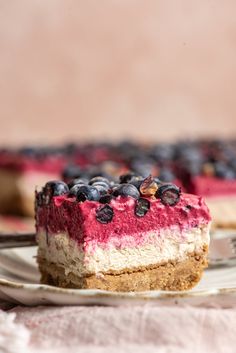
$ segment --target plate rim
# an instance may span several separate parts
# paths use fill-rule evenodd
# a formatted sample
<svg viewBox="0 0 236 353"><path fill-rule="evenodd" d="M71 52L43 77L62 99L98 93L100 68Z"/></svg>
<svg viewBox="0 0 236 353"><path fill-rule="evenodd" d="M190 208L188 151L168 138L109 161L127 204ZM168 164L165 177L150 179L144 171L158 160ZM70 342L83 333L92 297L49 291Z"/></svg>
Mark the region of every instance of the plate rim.
<svg viewBox="0 0 236 353"><path fill-rule="evenodd" d="M106 298L119 299L150 300L181 299L205 297L215 296L222 295L231 295L236 297L236 287L228 288L213 288L205 290L193 291L158 291L134 292L121 292L107 291L96 289L75 289L56 287L49 285L43 284L39 284L23 283L7 280L9 279L0 278L0 288L5 287L17 290L26 290L31 292L38 291L42 293L48 292L59 295L61 294L73 296L77 296L84 299L87 297L88 299L95 298Z"/></svg>

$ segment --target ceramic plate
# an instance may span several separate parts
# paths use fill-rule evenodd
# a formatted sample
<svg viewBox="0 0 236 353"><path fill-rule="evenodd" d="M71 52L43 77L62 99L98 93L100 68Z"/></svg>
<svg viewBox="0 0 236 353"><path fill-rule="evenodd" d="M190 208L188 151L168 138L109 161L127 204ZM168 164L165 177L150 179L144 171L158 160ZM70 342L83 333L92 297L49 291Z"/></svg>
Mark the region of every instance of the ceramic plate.
<svg viewBox="0 0 236 353"><path fill-rule="evenodd" d="M182 292L174 292L154 291L130 293L119 293L97 290L87 290L63 289L39 284L39 272L38 272L35 258L36 254L36 247L29 248L20 248L0 251L0 266L1 270L0 277L0 299L10 302L28 305L49 304L72 305L89 305L93 304L100 305L107 305L136 304L146 302L162 305L188 304L196 306L202 305L206 306L219 305L227 307L228 306L236 305L236 267L206 270L200 283L193 290Z"/></svg>

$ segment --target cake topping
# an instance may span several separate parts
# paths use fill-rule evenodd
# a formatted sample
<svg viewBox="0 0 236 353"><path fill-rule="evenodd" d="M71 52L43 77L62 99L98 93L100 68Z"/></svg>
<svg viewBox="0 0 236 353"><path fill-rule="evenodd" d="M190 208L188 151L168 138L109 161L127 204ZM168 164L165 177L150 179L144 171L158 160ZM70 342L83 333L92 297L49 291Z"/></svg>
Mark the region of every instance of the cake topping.
<svg viewBox="0 0 236 353"><path fill-rule="evenodd" d="M142 217L146 215L146 214L150 208L150 203L147 199L143 198L139 198L136 202L135 209L135 215L139 217Z"/></svg>
<svg viewBox="0 0 236 353"><path fill-rule="evenodd" d="M64 180L67 181L68 181L72 180L76 178L80 178L82 174L81 168L77 165L68 165L63 171L62 175Z"/></svg>
<svg viewBox="0 0 236 353"><path fill-rule="evenodd" d="M102 188L106 190L106 191L110 190L111 187L106 183L101 181L100 182L96 182L92 184L92 186L97 187L101 189Z"/></svg>
<svg viewBox="0 0 236 353"><path fill-rule="evenodd" d="M83 187L85 184L80 183L82 184L77 184L72 187L69 192L69 195L67 196L71 197L76 196L78 192L82 185Z"/></svg>
<svg viewBox="0 0 236 353"><path fill-rule="evenodd" d="M47 182L44 188L44 192L47 193L47 192L51 194L51 196L59 196L68 193L69 189L67 184L62 181L50 181L48 182Z"/></svg>
<svg viewBox="0 0 236 353"><path fill-rule="evenodd" d="M93 184L93 188L94 187L99 191L100 195L103 195L107 194L108 190L108 188L103 186L104 185L96 184L97 183Z"/></svg>
<svg viewBox="0 0 236 353"><path fill-rule="evenodd" d="M110 185L110 183L108 179L104 177L100 176L95 176L97 177L93 177L89 182L89 185L92 185L96 183L97 185L97 183L102 184L100 183L105 184L109 187Z"/></svg>
<svg viewBox="0 0 236 353"><path fill-rule="evenodd" d="M220 178L229 179L235 179L235 173L232 168L225 163L223 162L216 162L214 166L215 168L215 175Z"/></svg>
<svg viewBox="0 0 236 353"><path fill-rule="evenodd" d="M161 202L165 205L173 206L175 205L179 202L180 196L180 188L173 184L164 184L159 187L155 196L161 199Z"/></svg>
<svg viewBox="0 0 236 353"><path fill-rule="evenodd" d="M60 196L64 195L69 198L75 198L75 201L81 202L88 201L98 201L103 204L108 204L114 198L119 196L126 197L130 197L136 200L141 199L137 204L137 208L136 212L138 216L144 216L150 207L150 203L146 198L151 198L154 202L157 198L161 200L162 204L173 206L179 201L180 195L180 188L173 184L169 183L163 183L157 178L153 178L151 174L145 178L144 177L132 174L126 174L120 177L120 180L129 180L129 182L117 184L115 181L110 181L106 178L101 176L94 177L90 180L83 178L79 178L69 181L67 186L66 182L58 181L49 181L44 187L41 193L37 198L37 202L38 206L45 204L49 204L53 196ZM144 196L145 198L140 198L140 196Z"/></svg>
<svg viewBox="0 0 236 353"><path fill-rule="evenodd" d="M113 195L109 194L104 194L106 195L102 195L99 200L99 202L103 204L107 204L110 203L113 198Z"/></svg>
<svg viewBox="0 0 236 353"><path fill-rule="evenodd" d="M135 199L138 199L140 196L140 194L138 190L134 185L130 184L120 184L119 186L114 189L113 194L115 197L120 196L129 196Z"/></svg>
<svg viewBox="0 0 236 353"><path fill-rule="evenodd" d="M140 174L143 178L148 176L150 173L165 182L175 182L179 180L189 192L193 192L192 187L189 183L189 179L193 179L197 176L208 177L210 176L216 179L222 179L227 181L236 179L236 145L235 140L210 140L206 140L178 141L172 144L162 143L154 144L130 143L124 142L117 144L108 143L104 144L97 143L91 144L70 144L53 147L54 146L30 146L17 149L10 149L2 148L0 151L0 166L15 169L31 171L38 170L60 173L66 182L81 177L89 178L93 177L101 179L101 175L109 179L118 178L119 174L126 172L129 167L129 172L120 176L120 183L130 183L138 187L136 174Z"/></svg>
<svg viewBox="0 0 236 353"><path fill-rule="evenodd" d="M100 197L100 195L99 190L95 187L87 185L82 185L78 187L76 195L76 199L79 201L83 201L82 202L87 200L92 201L98 201ZM75 186L74 187L75 189Z"/></svg>
<svg viewBox="0 0 236 353"><path fill-rule="evenodd" d="M170 168L164 167L162 168L161 169L159 175L158 174L159 179L163 181L164 182L168 182L168 183L172 182L175 178L175 176L173 172L172 172Z"/></svg>
<svg viewBox="0 0 236 353"><path fill-rule="evenodd" d="M76 179L71 180L68 184L69 189L71 189L73 186L78 185L85 185L87 184L87 180L83 178L84 179L80 178L76 178Z"/></svg>
<svg viewBox="0 0 236 353"><path fill-rule="evenodd" d="M155 177L154 180L157 184L158 185L162 184L163 183L159 178Z"/></svg>
<svg viewBox="0 0 236 353"><path fill-rule="evenodd" d="M121 175L119 179L120 179L120 183L129 183L134 177L135 179L135 173L131 172Z"/></svg>
<svg viewBox="0 0 236 353"><path fill-rule="evenodd" d="M55 196L59 196L65 194L67 194L69 191L67 184L61 181L48 181L43 189L42 196L43 201L45 204L49 204L52 197Z"/></svg>
<svg viewBox="0 0 236 353"><path fill-rule="evenodd" d="M69 197L68 194L59 196L52 197L49 204L46 205L41 193L36 193L37 217L37 227L40 228L42 224L48 223L48 231L56 233L63 231L68 232L72 237L80 242L80 231L77 224L82 224L83 229L87 229L90 237L102 242L106 241L111 235L117 237L126 234L130 234L135 231L144 233L155 228L156 232L163 228L170 227L177 224L181 230L198 225L205 224L210 221L209 211L202 198L192 195L183 193L179 196L180 191L176 186L169 184L163 184L159 186L159 193L152 197L144 197L140 196L136 199L129 196L115 196L111 193L99 197L99 201L89 200L88 194L84 192L81 196L82 202L77 200L76 196ZM87 185L87 190L94 187ZM167 195L163 192L168 190L170 191ZM173 203L179 200L173 208ZM160 189L162 198L159 199Z"/></svg>
<svg viewBox="0 0 236 353"><path fill-rule="evenodd" d="M151 175L150 175L146 178L145 178L141 184L139 189L141 194L144 196L151 196L155 195L156 192L158 188L158 186L157 184Z"/></svg>
<svg viewBox="0 0 236 353"><path fill-rule="evenodd" d="M143 177L136 177L138 176L134 177L129 181L129 185L130 184L134 185L137 189L139 189L144 179Z"/></svg>
<svg viewBox="0 0 236 353"><path fill-rule="evenodd" d="M100 223L105 224L106 224L112 221L114 213L112 207L108 206L110 205L105 205L96 210L96 218Z"/></svg>

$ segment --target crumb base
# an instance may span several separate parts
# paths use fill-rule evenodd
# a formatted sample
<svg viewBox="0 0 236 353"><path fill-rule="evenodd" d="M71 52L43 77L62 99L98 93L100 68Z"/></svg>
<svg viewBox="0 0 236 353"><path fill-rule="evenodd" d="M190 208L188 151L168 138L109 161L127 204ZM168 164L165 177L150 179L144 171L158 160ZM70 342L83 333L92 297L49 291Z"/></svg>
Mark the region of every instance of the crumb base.
<svg viewBox="0 0 236 353"><path fill-rule="evenodd" d="M138 268L131 272L130 270L119 274L115 273L100 273L82 277L77 276L74 274L70 273L66 275L63 267L48 262L43 259L38 259L40 272L41 272L41 283L66 288L91 289L99 289L113 291L121 291L125 292L132 291L161 290L181 291L190 289L196 285L201 278L203 271L207 266L207 246L205 246L202 252L197 254L192 252L184 261L170 261L161 264L153 265L149 268Z"/></svg>

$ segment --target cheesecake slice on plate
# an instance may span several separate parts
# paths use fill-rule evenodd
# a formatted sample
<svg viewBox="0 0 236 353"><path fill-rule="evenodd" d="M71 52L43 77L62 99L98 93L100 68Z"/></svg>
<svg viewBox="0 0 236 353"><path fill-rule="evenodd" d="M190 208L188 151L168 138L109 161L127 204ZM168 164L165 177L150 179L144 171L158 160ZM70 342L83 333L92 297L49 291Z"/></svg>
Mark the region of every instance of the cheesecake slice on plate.
<svg viewBox="0 0 236 353"><path fill-rule="evenodd" d="M207 264L207 257L209 242L209 230L211 218L207 206L201 197L183 193L176 185L163 183L149 176L148 178L132 177L128 183L115 184L102 177L93 178L88 184L78 180L70 189L67 184L57 181L48 182L41 191L36 193L36 222L38 245L38 261L42 283L69 288L98 289L117 291L174 290L188 290L198 283Z"/></svg>

